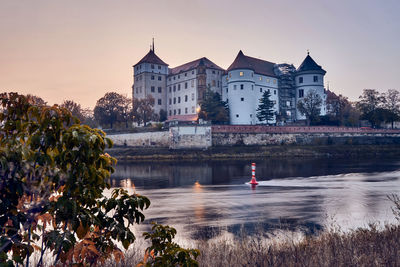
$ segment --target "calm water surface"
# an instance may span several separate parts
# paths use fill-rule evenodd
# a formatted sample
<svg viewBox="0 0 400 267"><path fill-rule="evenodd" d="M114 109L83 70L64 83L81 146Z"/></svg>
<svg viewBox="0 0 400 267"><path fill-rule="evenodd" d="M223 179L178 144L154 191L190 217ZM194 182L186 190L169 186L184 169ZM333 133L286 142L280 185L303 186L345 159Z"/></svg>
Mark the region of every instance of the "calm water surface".
<svg viewBox="0 0 400 267"><path fill-rule="evenodd" d="M301 230L312 232L332 224L347 229L364 226L372 222L395 222L391 209L392 203L387 199L387 195L395 193L400 194L400 160L376 159L372 160L294 159L273 159L275 160L218 161L205 162L141 163L119 164L111 179L112 187L123 187L149 197L151 201L151 207L145 211L146 222L155 221L173 226L194 238L208 238L224 231L236 234L242 229L249 233L261 230L270 231L277 229ZM251 161L257 164L256 175L259 185L254 188L247 184L251 176Z"/></svg>

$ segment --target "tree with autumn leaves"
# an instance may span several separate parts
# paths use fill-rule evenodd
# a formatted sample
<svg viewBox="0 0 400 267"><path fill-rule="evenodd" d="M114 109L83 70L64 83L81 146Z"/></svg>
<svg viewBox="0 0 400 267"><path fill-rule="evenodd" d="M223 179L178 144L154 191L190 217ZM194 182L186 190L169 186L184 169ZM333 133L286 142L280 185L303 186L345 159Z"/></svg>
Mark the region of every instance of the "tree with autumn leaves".
<svg viewBox="0 0 400 267"><path fill-rule="evenodd" d="M40 256L37 266L44 266L44 255L49 254L53 256L51 264L55 266L65 265L90 266L102 265L106 261L112 259L118 262L125 255L118 245L120 243L126 250L136 240L130 226L144 221L143 210L149 207L150 203L149 199L138 194L130 194L122 189L114 189L109 198L103 194L105 189L110 189L109 178L117 161L103 150L113 144L101 130L93 129L88 126L79 124L79 120L71 115L70 111L59 106L34 105L27 97L14 93L2 93L0 99L2 112L0 116L0 239L0 266L13 266L20 264L31 266L31 257L33 253ZM196 253L190 254L188 249L189 257L196 257ZM178 258L177 251L173 258Z"/></svg>

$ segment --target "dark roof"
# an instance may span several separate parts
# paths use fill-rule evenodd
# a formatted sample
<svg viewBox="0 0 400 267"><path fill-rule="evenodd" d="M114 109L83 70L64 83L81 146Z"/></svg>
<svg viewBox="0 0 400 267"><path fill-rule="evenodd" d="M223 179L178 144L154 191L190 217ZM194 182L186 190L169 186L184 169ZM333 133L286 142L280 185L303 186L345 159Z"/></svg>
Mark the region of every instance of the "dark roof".
<svg viewBox="0 0 400 267"><path fill-rule="evenodd" d="M322 69L322 67L315 62L308 53L307 56L297 70L297 72L310 71L317 71L321 72L326 73L326 71Z"/></svg>
<svg viewBox="0 0 400 267"><path fill-rule="evenodd" d="M242 51L240 50L237 56L234 61L227 70L230 71L236 69L250 69L259 74L275 77L274 68L275 63L251 57L244 55Z"/></svg>
<svg viewBox="0 0 400 267"><path fill-rule="evenodd" d="M167 64L160 59L154 52L154 50L150 49L150 50L139 62L134 65L134 67L139 64L144 63L148 63L162 65L168 66L168 64Z"/></svg>
<svg viewBox="0 0 400 267"><path fill-rule="evenodd" d="M196 68L199 66L203 65L207 68L209 68L224 71L224 69L223 69L205 57L198 59L187 63L176 67L169 70L169 75L174 75L179 73L188 71Z"/></svg>

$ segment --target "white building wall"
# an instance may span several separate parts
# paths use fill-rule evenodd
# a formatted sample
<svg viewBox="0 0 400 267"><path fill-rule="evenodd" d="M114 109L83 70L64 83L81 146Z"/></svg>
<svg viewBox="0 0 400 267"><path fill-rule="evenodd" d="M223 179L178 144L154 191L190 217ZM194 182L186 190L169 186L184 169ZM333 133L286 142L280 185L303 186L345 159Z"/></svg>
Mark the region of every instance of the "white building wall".
<svg viewBox="0 0 400 267"><path fill-rule="evenodd" d="M230 124L241 124L245 125L258 124L260 123L256 116L259 103L264 91L269 90L271 95L271 99L274 103L273 111L278 111L279 107L279 101L278 82L276 78L254 73L252 70L231 70L227 75L222 78L222 89L223 100L228 101L230 113ZM274 123L276 122L275 118L267 123Z"/></svg>
<svg viewBox="0 0 400 267"><path fill-rule="evenodd" d="M142 63L135 67L134 68L134 74L133 95L135 98L142 99L150 95L155 99L154 108L154 112L159 115L160 109L167 110L167 106L166 97L167 94L166 89L166 79L168 71L167 66L160 65L147 63Z"/></svg>
<svg viewBox="0 0 400 267"><path fill-rule="evenodd" d="M184 72L174 75L169 76L167 80L167 110L168 116L177 115L188 115L196 113L197 95L197 87L196 70L195 69Z"/></svg>
<svg viewBox="0 0 400 267"><path fill-rule="evenodd" d="M306 73L301 73L297 74L295 79L296 89L296 108L298 102L306 96L310 91L314 91L319 94L322 99L321 115L326 115L326 98L327 96L325 92L324 85L324 75L318 73L314 73L308 72ZM297 110L297 120L303 120L307 118ZM313 81L315 76L317 77L317 81ZM303 92L301 97L301 91ZM302 77L302 82L300 81Z"/></svg>

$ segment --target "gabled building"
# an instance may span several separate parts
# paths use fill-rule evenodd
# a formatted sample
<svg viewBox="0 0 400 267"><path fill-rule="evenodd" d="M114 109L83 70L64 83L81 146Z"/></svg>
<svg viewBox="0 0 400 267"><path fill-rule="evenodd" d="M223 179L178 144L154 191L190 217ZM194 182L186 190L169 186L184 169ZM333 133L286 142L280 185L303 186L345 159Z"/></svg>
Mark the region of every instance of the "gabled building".
<svg viewBox="0 0 400 267"><path fill-rule="evenodd" d="M297 111L297 103L313 90L323 99L321 115L326 115L326 93L324 87L324 76L327 72L312 59L309 53L297 70L292 64L278 64L245 55L241 50L226 71L205 57L195 60L173 68L168 68L168 64L161 60L154 52L154 43L148 54L133 66L134 73L133 97L141 99L149 95L153 96L155 100L155 111L158 115L161 110L167 111L168 120L196 121L200 106L207 88L219 93L224 101L228 102L230 117L230 124L249 125L264 123L259 121L256 116L261 97L265 91L269 91L274 104L273 109L276 115L268 124L281 123L279 124L292 123L306 118Z"/></svg>

